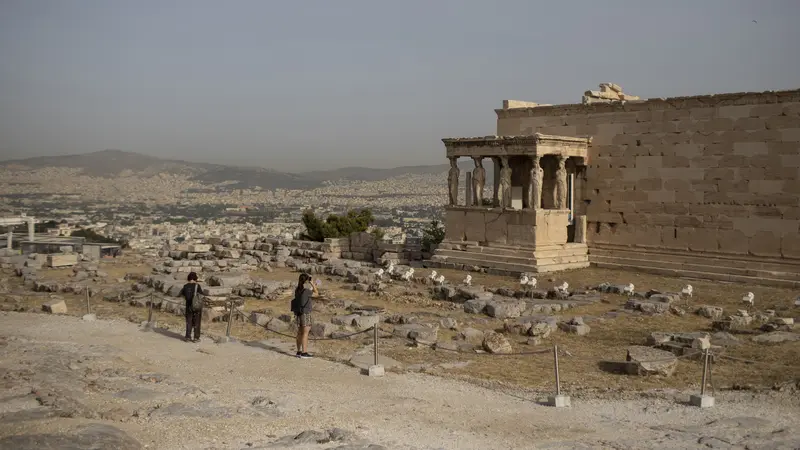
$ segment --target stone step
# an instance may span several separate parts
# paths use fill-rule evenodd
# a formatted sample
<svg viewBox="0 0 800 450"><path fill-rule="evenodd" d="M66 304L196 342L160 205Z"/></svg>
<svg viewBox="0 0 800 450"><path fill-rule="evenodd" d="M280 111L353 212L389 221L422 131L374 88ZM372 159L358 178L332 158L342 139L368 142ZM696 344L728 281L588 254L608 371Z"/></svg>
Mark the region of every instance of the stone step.
<svg viewBox="0 0 800 450"><path fill-rule="evenodd" d="M626 271L635 271L665 276L676 277L685 277L738 283L767 285L795 289L800 288L800 282L788 280L759 277L753 277L703 271L691 271L658 267L650 265L634 265L623 263L600 261L593 261L591 264L596 267Z"/></svg>
<svg viewBox="0 0 800 450"><path fill-rule="evenodd" d="M552 273L570 270L584 269L590 266L587 261L586 263L578 263L536 267L524 266L507 267L503 268L489 267L483 267L487 274L509 276L515 277L524 272L529 273ZM425 267L440 268L445 268L457 270L472 270L475 264L465 264L454 262L429 262Z"/></svg>
<svg viewBox="0 0 800 450"><path fill-rule="evenodd" d="M688 273L693 272L715 273L723 275L741 276L745 277L778 279L796 282L800 282L800 274L783 272L775 272L750 269L744 269L732 267L725 267L706 264L689 264L680 262L666 261L659 259L649 258L645 259L641 258L629 258L614 256L610 256L591 254L589 258L591 263L602 262L613 263L634 266L650 266L657 265L662 268L666 269L670 269L678 271L682 270Z"/></svg>
<svg viewBox="0 0 800 450"><path fill-rule="evenodd" d="M523 261L518 260L513 262L505 261L492 260L485 257L487 255L473 254L468 252L450 251L458 254L445 256L443 255L435 255L430 262L436 264L440 264L444 267L461 266L473 267L475 266L494 269L494 273L501 273L518 274L524 272L541 273L572 269L585 268L589 266L588 258L584 255L583 258L568 259L565 261L559 261L548 259L542 261L530 259Z"/></svg>
<svg viewBox="0 0 800 450"><path fill-rule="evenodd" d="M697 255L675 252L644 249L597 247L593 246L589 251L590 255L595 256L618 257L636 259L644 259L685 264L692 264L715 267L737 269L758 270L767 273L775 272L800 274L800 261L782 261L768 258L746 257L746 258L708 254Z"/></svg>
<svg viewBox="0 0 800 450"><path fill-rule="evenodd" d="M533 257L535 252L537 257L547 257L561 255L586 255L588 248L584 245L578 244L576 245L539 247L535 249L531 248L527 248L501 247L493 245L489 246L467 246L467 251L476 253L492 255L516 257Z"/></svg>
<svg viewBox="0 0 800 450"><path fill-rule="evenodd" d="M582 262L588 261L588 256L585 252L581 254L555 254L551 256L538 257L534 258L532 255L528 256L512 256L498 255L487 253L481 253L466 251L436 249L435 256L445 256L449 258L466 258L484 261L488 264L501 263L528 265L561 264L565 263Z"/></svg>

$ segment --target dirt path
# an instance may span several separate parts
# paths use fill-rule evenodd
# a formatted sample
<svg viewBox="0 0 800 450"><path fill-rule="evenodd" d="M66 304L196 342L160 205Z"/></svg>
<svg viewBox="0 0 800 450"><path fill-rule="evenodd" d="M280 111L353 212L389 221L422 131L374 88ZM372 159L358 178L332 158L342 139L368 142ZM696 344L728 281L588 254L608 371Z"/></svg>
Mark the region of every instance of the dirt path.
<svg viewBox="0 0 800 450"><path fill-rule="evenodd" d="M40 434L37 441L63 439L104 441L115 448L196 449L291 448L393 449L592 448L800 448L800 408L759 398L740 398L728 393L715 409L699 410L667 398L646 398L625 401L575 400L572 409L557 409L538 405L533 397L513 396L456 381L417 374L389 374L384 378L368 378L351 367L322 360L299 360L255 345L202 343L190 345L166 333L141 332L135 324L119 321L85 322L77 318L2 312L0 322L0 449L47 448L33 444L34 439L19 436ZM331 438L308 432L296 440L292 438L305 430L325 430L340 428L347 433L334 432L331 442L320 444L312 442Z"/></svg>

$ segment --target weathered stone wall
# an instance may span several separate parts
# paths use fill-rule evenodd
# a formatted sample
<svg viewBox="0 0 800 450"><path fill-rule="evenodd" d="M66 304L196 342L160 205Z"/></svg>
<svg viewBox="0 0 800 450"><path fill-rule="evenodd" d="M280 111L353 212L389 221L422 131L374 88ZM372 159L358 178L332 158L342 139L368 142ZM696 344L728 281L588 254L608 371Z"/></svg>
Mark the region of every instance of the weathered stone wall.
<svg viewBox="0 0 800 450"><path fill-rule="evenodd" d="M713 252L736 255L791 259L800 259L800 90L776 92L727 94L604 104L543 106L531 108L497 110L497 135L525 135L535 133L593 137L586 175L579 211L588 215L588 244L628 245L693 252Z"/></svg>
<svg viewBox="0 0 800 450"><path fill-rule="evenodd" d="M473 242L515 245L525 246L560 245L567 242L568 212L560 210L521 210L477 209L457 206L447 208L445 218L445 239L454 242L468 241Z"/></svg>
<svg viewBox="0 0 800 450"><path fill-rule="evenodd" d="M349 238L349 251L342 251L342 258L363 261L374 262L379 264L383 264L387 262L392 262L396 264L408 264L412 261L418 261L422 259L421 249L417 246L407 246L399 244L393 244L382 242L377 242L371 233L361 232L356 233L352 233Z"/></svg>

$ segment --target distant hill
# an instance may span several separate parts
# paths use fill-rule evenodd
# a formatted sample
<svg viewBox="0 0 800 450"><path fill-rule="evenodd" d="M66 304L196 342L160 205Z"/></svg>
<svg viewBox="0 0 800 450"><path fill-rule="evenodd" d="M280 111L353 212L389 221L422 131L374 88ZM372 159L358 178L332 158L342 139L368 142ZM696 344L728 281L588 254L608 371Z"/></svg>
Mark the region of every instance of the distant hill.
<svg viewBox="0 0 800 450"><path fill-rule="evenodd" d="M98 177L113 177L131 175L149 176L161 173L166 173L187 175L202 183L209 184L232 182L229 186L235 188L290 189L307 189L319 186L322 182L345 179L355 181L373 181L411 174L433 174L446 173L449 168L449 164L398 167L386 169L378 169L362 167L349 167L324 171L315 171L299 173L287 173L259 167L240 167L165 159L132 152L116 150L104 150L96 152L75 155L49 156L10 160L0 162L0 167L13 168L21 170L40 169L48 167L65 167L79 169L86 175ZM461 170L472 170L472 162L464 161L459 163ZM491 165L487 164L487 177L491 177Z"/></svg>
<svg viewBox="0 0 800 450"><path fill-rule="evenodd" d="M363 167L348 167L324 171L319 171L303 172L302 175L308 178L322 181L329 180L347 179L357 181L373 181L410 174L435 174L445 172L449 169L449 165L443 165L415 166L408 166L385 169L379 169Z"/></svg>
<svg viewBox="0 0 800 450"><path fill-rule="evenodd" d="M85 175L100 177L114 177L127 170L137 173L198 173L220 167L211 164L191 163L185 161L164 159L132 152L116 150L105 150L96 152L72 155L34 157L0 162L0 167L19 166L31 169L40 169L48 167L63 167L81 169Z"/></svg>

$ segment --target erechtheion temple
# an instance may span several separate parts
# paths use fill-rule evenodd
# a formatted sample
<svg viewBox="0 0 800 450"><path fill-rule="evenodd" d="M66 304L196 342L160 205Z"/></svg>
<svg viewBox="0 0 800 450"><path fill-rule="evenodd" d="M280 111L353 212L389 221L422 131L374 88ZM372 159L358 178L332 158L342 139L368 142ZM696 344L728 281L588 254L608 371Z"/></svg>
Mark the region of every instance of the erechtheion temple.
<svg viewBox="0 0 800 450"><path fill-rule="evenodd" d="M603 83L598 91L586 91L581 104L547 105L509 100L497 111L497 136L442 139L452 168L449 175L450 203L446 208L446 237L430 261L435 265L450 267L479 267L498 272L547 272L593 265L675 275L735 281L750 281L800 287L800 90L757 93L745 93L644 100L623 93L617 84ZM472 171L460 175L457 159L471 158L475 165ZM494 167L494 186L486 186L485 160ZM460 185L467 184L465 198L459 198Z"/></svg>

